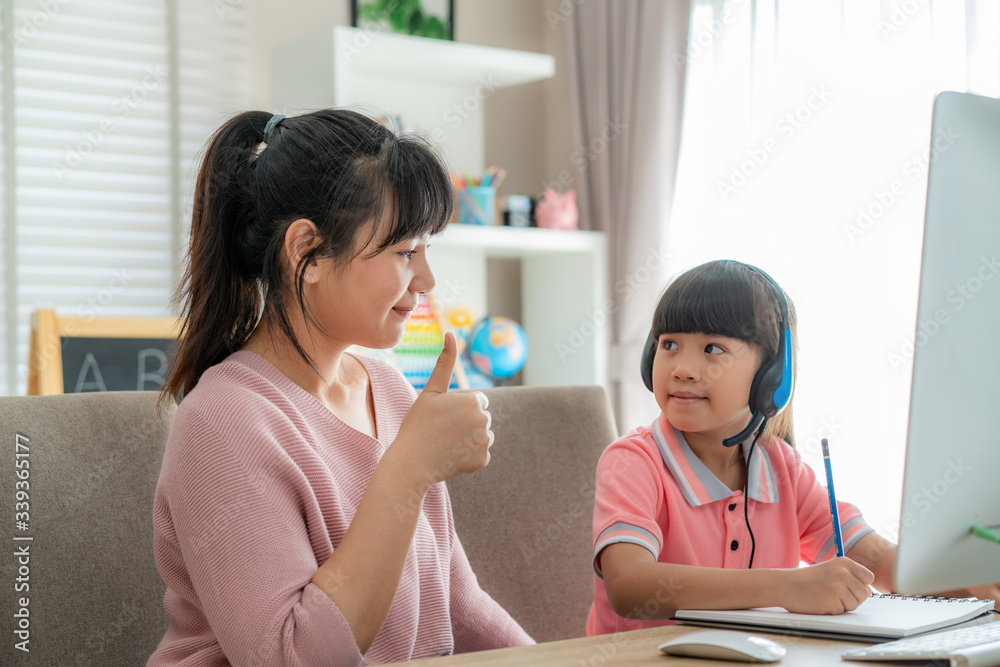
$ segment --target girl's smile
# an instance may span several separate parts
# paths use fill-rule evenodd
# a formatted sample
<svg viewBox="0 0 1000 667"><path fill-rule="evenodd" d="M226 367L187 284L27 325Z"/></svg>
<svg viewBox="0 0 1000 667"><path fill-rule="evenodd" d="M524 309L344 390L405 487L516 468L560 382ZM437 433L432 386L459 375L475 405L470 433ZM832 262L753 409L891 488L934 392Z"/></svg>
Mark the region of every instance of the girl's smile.
<svg viewBox="0 0 1000 667"><path fill-rule="evenodd" d="M694 405L707 399L703 396L684 391L677 391L669 394L671 400L675 403L681 405Z"/></svg>

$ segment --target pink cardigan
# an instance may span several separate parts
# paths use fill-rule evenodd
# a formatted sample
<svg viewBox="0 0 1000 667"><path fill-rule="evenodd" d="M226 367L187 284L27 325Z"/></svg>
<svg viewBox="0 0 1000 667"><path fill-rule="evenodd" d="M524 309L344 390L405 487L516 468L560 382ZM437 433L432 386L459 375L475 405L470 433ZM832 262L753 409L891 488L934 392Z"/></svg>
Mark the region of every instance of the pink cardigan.
<svg viewBox="0 0 1000 667"><path fill-rule="evenodd" d="M530 637L478 584L455 531L447 488L440 482L427 493L395 598L384 624L365 656L360 653L346 619L327 595L311 583L311 577L342 540L384 450L393 440L416 395L399 373L383 363L363 358L374 396L378 441L362 434L340 421L323 405L255 353L241 350L205 372L195 388L179 405L167 444L154 504L155 558L167 588L164 603L170 625L148 665L353 665L381 663L533 643Z"/></svg>

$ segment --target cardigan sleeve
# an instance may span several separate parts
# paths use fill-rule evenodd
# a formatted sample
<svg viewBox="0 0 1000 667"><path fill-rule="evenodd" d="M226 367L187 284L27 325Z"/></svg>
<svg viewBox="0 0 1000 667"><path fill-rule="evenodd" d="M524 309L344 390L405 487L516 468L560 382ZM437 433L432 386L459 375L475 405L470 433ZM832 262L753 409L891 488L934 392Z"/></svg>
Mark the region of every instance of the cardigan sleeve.
<svg viewBox="0 0 1000 667"><path fill-rule="evenodd" d="M175 466L169 479L174 491L158 499L155 513L172 524L173 540L157 535L156 554L160 571L173 571L188 579L187 602L200 608L229 663L252 665L360 665L364 661L347 622L333 601L310 581L318 566L302 509L308 485L301 472L273 441L275 434L262 428L257 442L233 442L233 438L220 437L210 421L188 413L180 434L185 443L178 455L164 464Z"/></svg>

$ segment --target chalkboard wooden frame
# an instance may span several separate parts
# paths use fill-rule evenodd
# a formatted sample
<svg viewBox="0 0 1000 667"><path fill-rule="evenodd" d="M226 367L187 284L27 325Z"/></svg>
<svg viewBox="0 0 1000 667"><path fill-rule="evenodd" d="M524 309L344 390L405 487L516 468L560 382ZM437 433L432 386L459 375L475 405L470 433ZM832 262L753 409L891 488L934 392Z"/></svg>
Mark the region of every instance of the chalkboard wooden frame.
<svg viewBox="0 0 1000 667"><path fill-rule="evenodd" d="M182 317L154 317L138 318L116 317L59 317L52 309L39 309L33 314L29 358L28 395L47 395L64 393L61 337L90 338L175 339L179 336L182 324Z"/></svg>

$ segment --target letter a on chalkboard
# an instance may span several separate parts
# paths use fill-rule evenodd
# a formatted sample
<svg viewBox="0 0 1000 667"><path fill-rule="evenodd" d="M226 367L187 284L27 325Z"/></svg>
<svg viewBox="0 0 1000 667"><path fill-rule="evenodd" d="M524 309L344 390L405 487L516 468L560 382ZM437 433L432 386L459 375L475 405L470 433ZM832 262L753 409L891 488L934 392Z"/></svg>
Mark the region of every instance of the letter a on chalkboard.
<svg viewBox="0 0 1000 667"><path fill-rule="evenodd" d="M80 393L86 391L107 391L106 387L96 360L92 353L87 352L79 373L74 393ZM88 371L92 368L94 377L93 381L87 382Z"/></svg>

